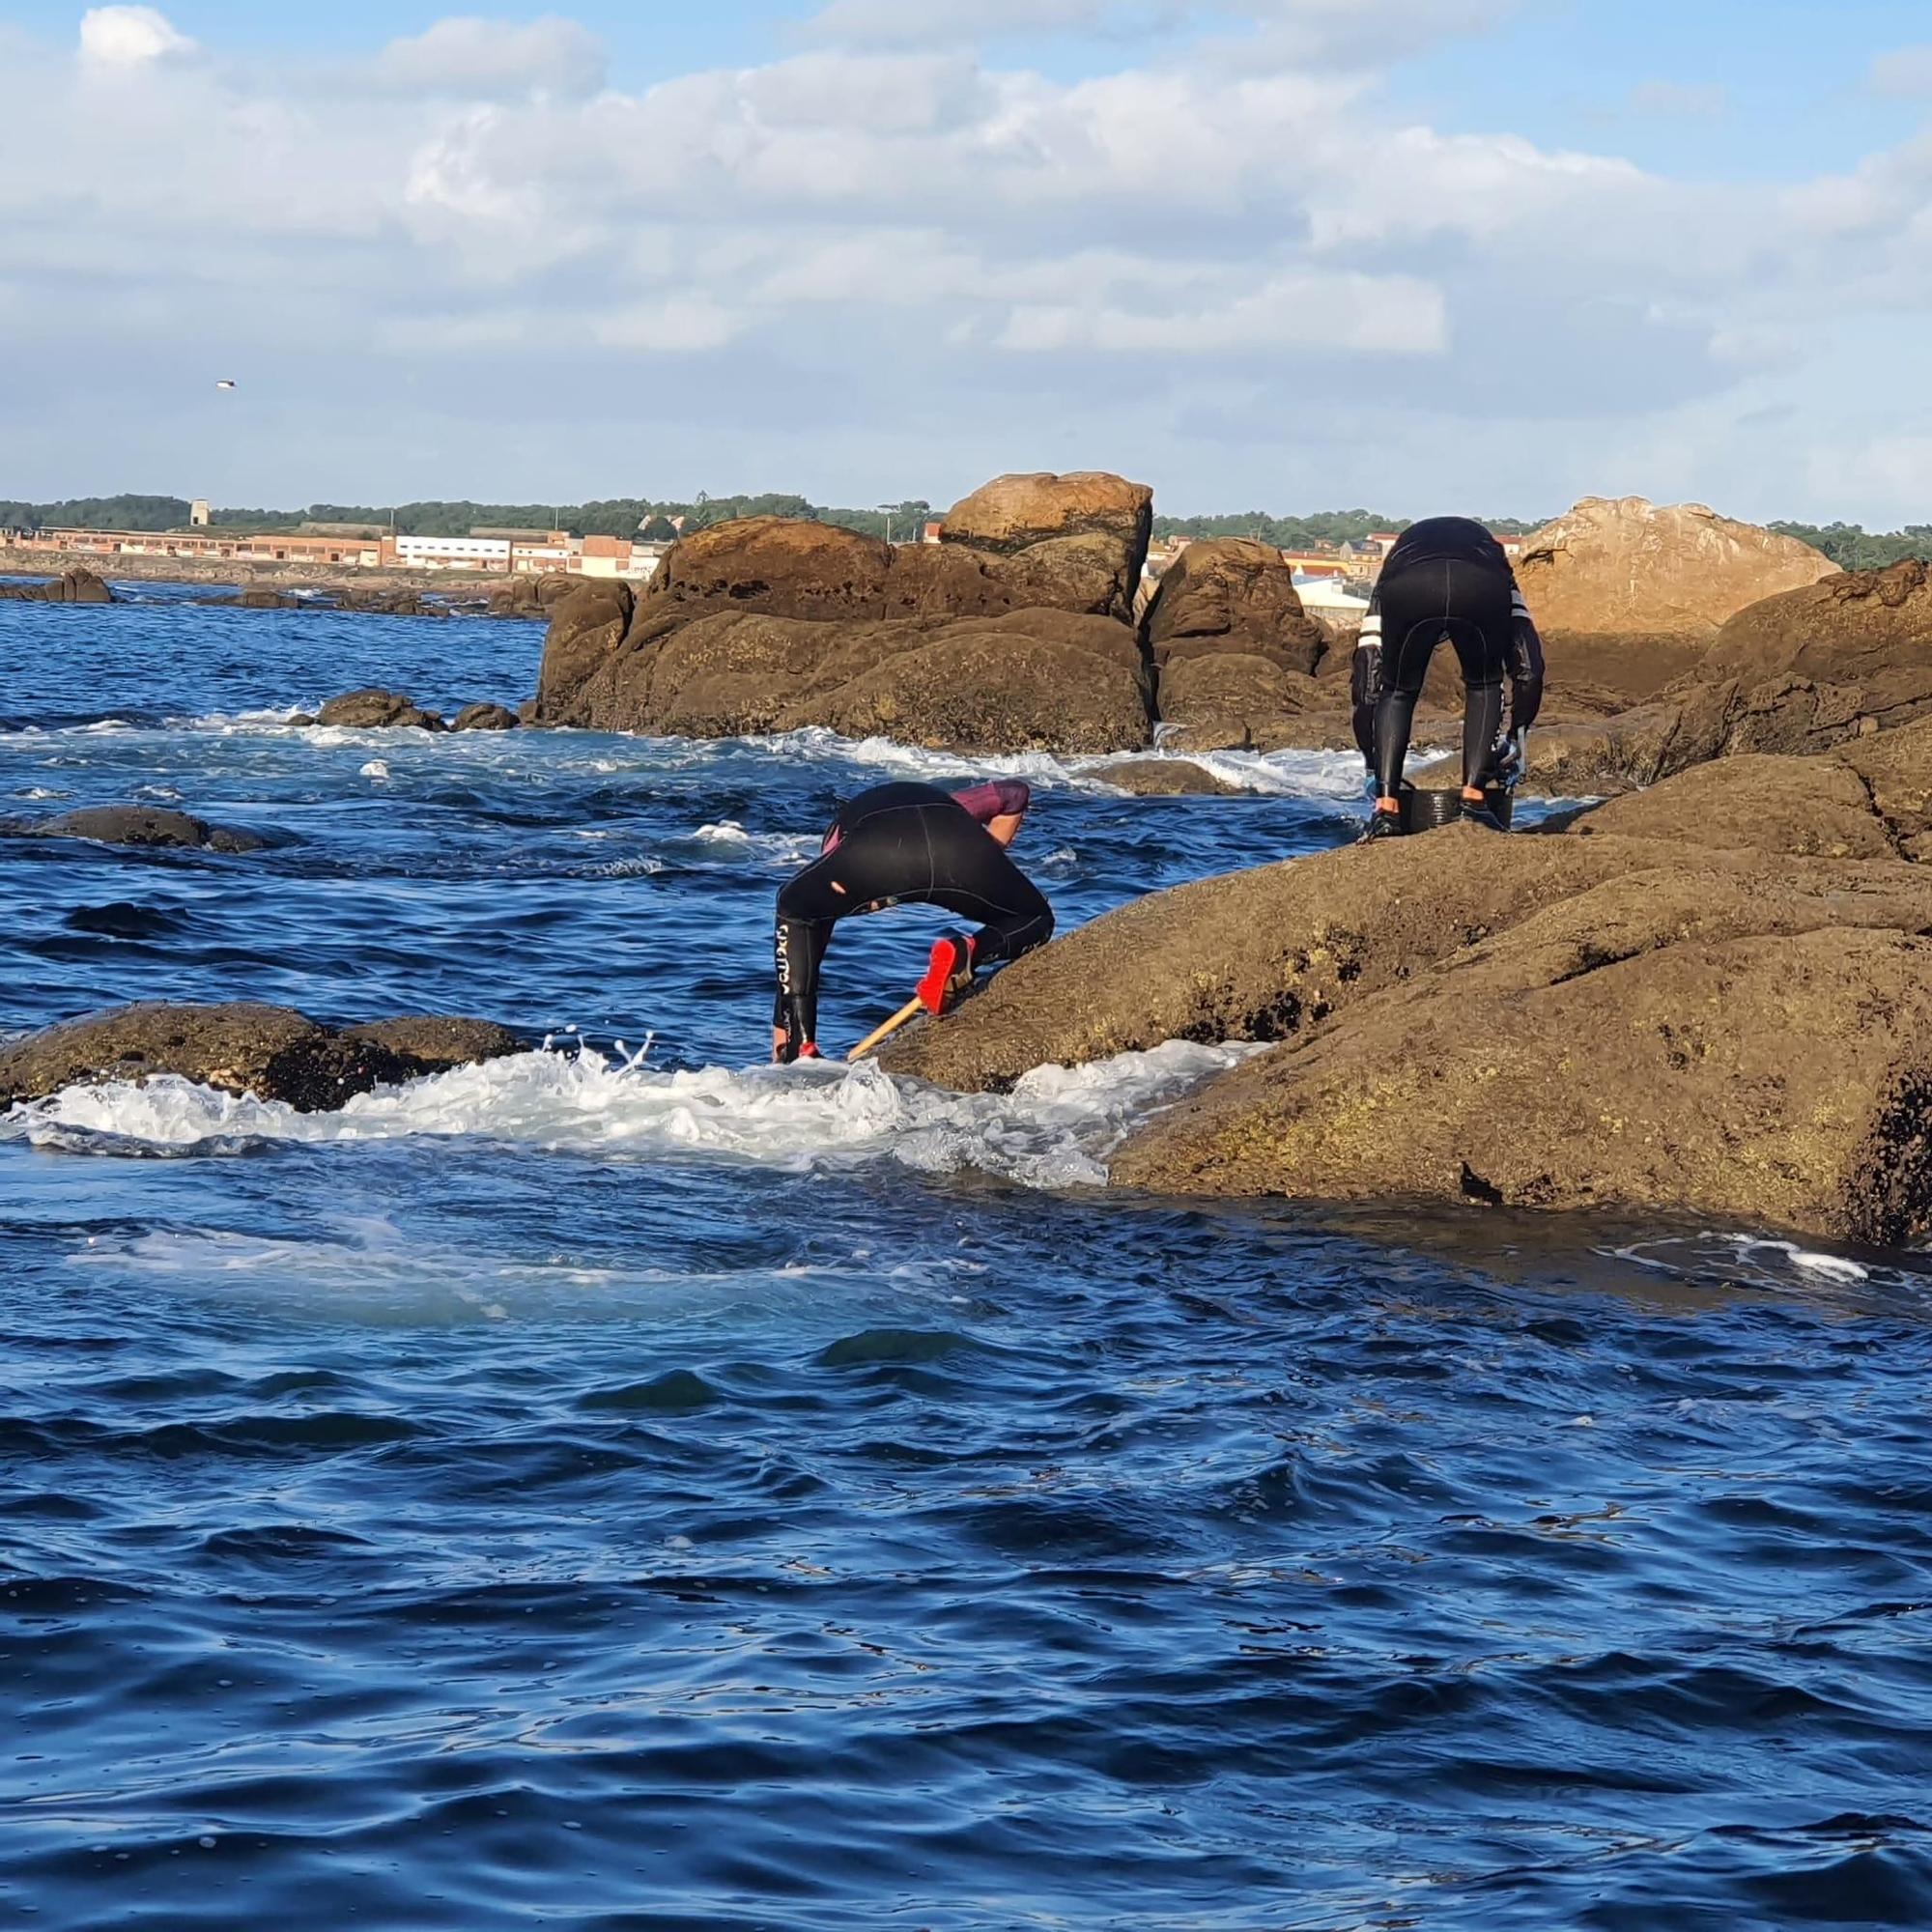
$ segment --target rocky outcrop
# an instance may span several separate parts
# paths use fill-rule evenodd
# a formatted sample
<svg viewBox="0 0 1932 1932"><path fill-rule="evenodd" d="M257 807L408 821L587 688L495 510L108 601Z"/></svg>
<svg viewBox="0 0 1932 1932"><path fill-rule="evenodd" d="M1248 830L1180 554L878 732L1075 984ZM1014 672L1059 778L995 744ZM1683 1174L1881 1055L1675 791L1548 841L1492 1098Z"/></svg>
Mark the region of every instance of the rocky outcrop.
<svg viewBox="0 0 1932 1932"><path fill-rule="evenodd" d="M324 586L329 601L335 609L360 614L416 616L445 618L450 614L449 606L439 598L427 597L420 590L405 585L368 585L350 582L334 582Z"/></svg>
<svg viewBox="0 0 1932 1932"><path fill-rule="evenodd" d="M518 728L519 721L517 713L502 705L492 702L478 702L464 706L450 723L450 730L458 732L477 730L488 731L503 731Z"/></svg>
<svg viewBox="0 0 1932 1932"><path fill-rule="evenodd" d="M734 612L705 616L646 646L611 648L563 709L546 708L546 722L662 734L716 737L823 726L850 734L886 733L907 742L951 749L1092 751L1141 747L1150 736L1147 684L1133 635L1110 620L1057 611L1029 611L932 628L913 621L850 626ZM553 637L578 612L569 605L560 613ZM591 632L592 649L611 634Z"/></svg>
<svg viewBox="0 0 1932 1932"><path fill-rule="evenodd" d="M1138 671L1084 645L1019 630L961 625L896 654L807 707L794 707L781 716L780 729L818 723L847 737L880 736L933 749L1074 753L1145 745L1151 734L1147 691Z"/></svg>
<svg viewBox="0 0 1932 1932"><path fill-rule="evenodd" d="M1115 1164L1116 1181L1172 1192L1344 1199L1390 1195L1539 1208L1609 1206L1678 1209L1886 1244L1932 1233L1932 874L1907 860L1920 839L1932 846L1932 721L1821 759L1745 756L1577 816L1561 831L1503 839L1465 827L1194 883L1125 906L1013 965L942 1026L923 1025L886 1050L887 1067L972 1090L1005 1088L1035 1064L1082 1062L1177 1037L1275 1043L1132 1138Z"/></svg>
<svg viewBox="0 0 1932 1932"><path fill-rule="evenodd" d="M54 579L32 583L0 583L0 601L94 605L111 604L116 601L108 585L93 571L85 568L73 568Z"/></svg>
<svg viewBox="0 0 1932 1932"><path fill-rule="evenodd" d="M1311 1040L1232 1074L1131 1141L1113 1169L1118 1182L1189 1194L1289 1194L1335 1200L1403 1197L1538 1208L1608 1207L1684 1211L1890 1246L1918 1238L1932 1225L1932 1072L1916 1042L1932 1017L1932 943L1902 929L1819 926L1801 933L1646 945L1634 956L1580 957L1571 976L1524 975L1510 947L1472 955L1340 1018Z"/></svg>
<svg viewBox="0 0 1932 1932"><path fill-rule="evenodd" d="M1181 753L1221 750L1342 749L1353 743L1346 682L1322 681L1287 668L1268 657L1227 651L1171 661L1160 675L1162 745Z"/></svg>
<svg viewBox="0 0 1932 1932"><path fill-rule="evenodd" d="M1838 575L1749 607L1729 620L1691 672L1650 702L1609 718L1531 734L1530 786L1556 794L1594 794L1651 784L1710 759L1755 753L1814 755L1886 733L1932 713L1932 570L1910 560L1884 572Z"/></svg>
<svg viewBox="0 0 1932 1932"><path fill-rule="evenodd" d="M233 855L262 850L268 841L248 831L213 825L188 813L151 807L119 805L84 808L51 818L6 827L13 836L42 838L71 838L139 847L205 849Z"/></svg>
<svg viewBox="0 0 1932 1932"><path fill-rule="evenodd" d="M1552 682L1577 696L1594 691L1610 708L1649 698L1677 678L1693 670L1722 623L1747 606L1833 575L1837 567L1808 545L1721 517L1702 504L1657 506L1638 497L1619 499L1588 498L1525 541L1516 576L1545 637Z"/></svg>
<svg viewBox="0 0 1932 1932"><path fill-rule="evenodd" d="M841 527L773 518L741 520L695 532L674 545L643 594L615 583L582 585L554 609L536 699L536 722L587 728L729 736L820 724L839 730L885 731L913 743L989 750L1101 751L1143 747L1151 735L1151 675L1127 615L1145 555L1151 493L1116 477L1008 477L968 498L949 517L945 543L896 547Z"/></svg>
<svg viewBox="0 0 1932 1932"><path fill-rule="evenodd" d="M1151 489L1105 472L1003 474L954 504L942 522L941 541L997 554L1015 554L1042 542L1089 536L1103 538L1136 556L1136 570L1146 554L1151 528Z"/></svg>
<svg viewBox="0 0 1932 1932"><path fill-rule="evenodd" d="M562 572L515 575L488 588L481 608L490 615L529 621L545 619L553 608L584 582L584 579Z"/></svg>
<svg viewBox="0 0 1932 1932"><path fill-rule="evenodd" d="M333 1109L355 1094L460 1064L522 1051L524 1043L505 1029L475 1021L410 1019L338 1033L288 1009L243 1003L207 1006L139 1004L86 1015L0 1047L0 1106L42 1098L71 1085L100 1080L142 1081L168 1073L228 1093L282 1102L303 1112Z"/></svg>
<svg viewBox="0 0 1932 1932"><path fill-rule="evenodd" d="M440 715L419 707L408 696L378 688L365 688L327 700L315 715L316 723L321 726L347 728L412 728L439 733L447 728Z"/></svg>
<svg viewBox="0 0 1932 1932"><path fill-rule="evenodd" d="M1144 797L1207 796L1242 796L1245 789L1219 777L1198 763L1182 759L1151 758L1122 761L1089 769L1083 775L1131 794Z"/></svg>
<svg viewBox="0 0 1932 1932"><path fill-rule="evenodd" d="M1311 675L1328 648L1327 635L1304 613L1291 569L1277 548L1242 538L1193 543L1168 566L1146 612L1143 629L1152 661L1162 668L1175 661L1224 653L1265 659L1285 670L1300 675Z"/></svg>

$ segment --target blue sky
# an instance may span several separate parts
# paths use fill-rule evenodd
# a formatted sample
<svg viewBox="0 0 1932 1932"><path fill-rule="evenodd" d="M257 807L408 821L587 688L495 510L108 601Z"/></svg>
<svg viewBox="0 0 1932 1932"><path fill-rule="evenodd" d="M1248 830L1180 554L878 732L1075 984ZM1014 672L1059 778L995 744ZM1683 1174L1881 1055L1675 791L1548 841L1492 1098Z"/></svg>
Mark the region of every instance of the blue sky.
<svg viewBox="0 0 1932 1932"><path fill-rule="evenodd" d="M829 502L952 497L1000 469L1109 467L1147 478L1170 509L1336 506L1540 515L1586 494L1702 498L1740 515L1932 522L1932 9L1896 0L755 0L675 7L576 4L483 18L421 5L80 7L0 5L0 161L16 192L0 211L0 497L160 488L236 502L800 490Z"/></svg>

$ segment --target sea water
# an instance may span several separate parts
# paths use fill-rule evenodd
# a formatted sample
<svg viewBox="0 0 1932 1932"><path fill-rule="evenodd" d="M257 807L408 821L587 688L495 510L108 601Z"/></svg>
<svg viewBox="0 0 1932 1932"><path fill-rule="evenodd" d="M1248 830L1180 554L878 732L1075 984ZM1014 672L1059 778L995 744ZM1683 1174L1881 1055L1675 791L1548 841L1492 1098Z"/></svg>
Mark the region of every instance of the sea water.
<svg viewBox="0 0 1932 1932"><path fill-rule="evenodd" d="M0 1029L13 1033L122 999L270 1000L340 1023L421 1010L510 1022L530 1051L306 1115L170 1080L76 1088L0 1119L0 1923L82 1927L1448 1928L1932 1923L1932 1490L1927 1276L1899 1260L1827 1252L1752 1227L1140 1200L1104 1191L1107 1153L1133 1125L1241 1051L1181 1044L959 1097L861 1066L768 1067L771 897L846 793L888 777L1023 772L1037 791L1019 856L1071 925L1152 888L1350 838L1360 808L1351 757L1238 758L1243 798L1127 799L1073 760L964 760L816 735L731 743L296 729L288 718L339 689L384 682L440 707L529 691L541 634L526 624L205 609L185 592L137 587L114 610L0 606L0 819L127 799L180 807L271 839L246 857L0 838ZM822 1033L839 1046L898 1005L941 919L908 908L839 931Z"/></svg>

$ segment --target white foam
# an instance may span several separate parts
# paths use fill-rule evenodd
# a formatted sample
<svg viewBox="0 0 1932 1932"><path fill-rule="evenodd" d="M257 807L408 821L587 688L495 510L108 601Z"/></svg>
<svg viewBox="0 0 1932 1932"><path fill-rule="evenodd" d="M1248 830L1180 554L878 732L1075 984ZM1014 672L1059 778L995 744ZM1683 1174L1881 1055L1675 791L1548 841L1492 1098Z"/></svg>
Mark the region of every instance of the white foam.
<svg viewBox="0 0 1932 1932"><path fill-rule="evenodd" d="M0 1119L0 1137L82 1151L94 1136L100 1151L230 1151L252 1142L344 1143L429 1136L469 1136L637 1160L705 1156L797 1172L891 1160L934 1175L975 1167L1039 1188L1104 1184L1104 1160L1136 1119L1256 1050L1174 1043L1078 1068L1037 1067L1007 1095L963 1095L888 1075L874 1063L664 1072L583 1050L531 1052L354 1097L339 1112L302 1115L280 1103L228 1095L170 1075L140 1086L119 1081L74 1087Z"/></svg>
<svg viewBox="0 0 1932 1932"><path fill-rule="evenodd" d="M1782 1255L1793 1266L1831 1280L1849 1283L1868 1281L1871 1277L1869 1269L1851 1259L1804 1249L1792 1242L1780 1240L1739 1238L1736 1244L1741 1257L1747 1258L1762 1251Z"/></svg>
<svg viewBox="0 0 1932 1932"><path fill-rule="evenodd" d="M758 859L768 864L794 867L817 856L822 836L792 833L753 834L736 821L728 820L699 826L690 837L698 844L732 855Z"/></svg>

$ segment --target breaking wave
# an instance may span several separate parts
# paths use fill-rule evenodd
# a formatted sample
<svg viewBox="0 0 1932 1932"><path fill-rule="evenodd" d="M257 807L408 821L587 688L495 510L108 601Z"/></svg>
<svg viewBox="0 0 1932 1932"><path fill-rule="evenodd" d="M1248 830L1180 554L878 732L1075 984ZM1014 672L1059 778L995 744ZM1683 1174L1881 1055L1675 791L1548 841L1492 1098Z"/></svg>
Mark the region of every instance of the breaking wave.
<svg viewBox="0 0 1932 1932"><path fill-rule="evenodd" d="M720 1158L795 1172L889 1160L929 1175L978 1169L1037 1188L1099 1186L1106 1180L1105 1158L1139 1118L1236 1064L1255 1048L1172 1043L1082 1067L1037 1067L1006 1094L961 1094L888 1074L874 1063L665 1071L591 1050L531 1052L357 1095L337 1112L304 1115L281 1103L232 1095L175 1077L79 1085L0 1119L0 1136L68 1152L119 1155L235 1154L276 1143L339 1144L428 1136L471 1137L635 1160Z"/></svg>

